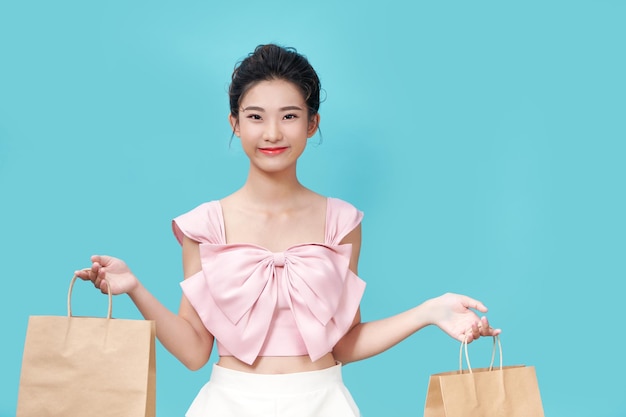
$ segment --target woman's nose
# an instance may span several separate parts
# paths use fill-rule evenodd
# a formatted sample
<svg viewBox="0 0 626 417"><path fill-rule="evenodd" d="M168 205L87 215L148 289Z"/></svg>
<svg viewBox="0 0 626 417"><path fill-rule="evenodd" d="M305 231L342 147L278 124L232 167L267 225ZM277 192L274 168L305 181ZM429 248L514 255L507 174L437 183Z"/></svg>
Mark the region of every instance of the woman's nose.
<svg viewBox="0 0 626 417"><path fill-rule="evenodd" d="M266 130L265 128L263 139L267 141L274 142L278 141L282 138L282 134L280 130L280 128L277 122L268 122L266 125Z"/></svg>

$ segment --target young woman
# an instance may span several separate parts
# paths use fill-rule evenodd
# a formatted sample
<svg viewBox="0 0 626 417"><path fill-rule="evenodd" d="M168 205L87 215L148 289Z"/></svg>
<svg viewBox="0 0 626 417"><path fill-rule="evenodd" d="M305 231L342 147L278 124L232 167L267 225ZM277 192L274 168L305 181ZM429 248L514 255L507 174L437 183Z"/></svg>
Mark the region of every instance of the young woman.
<svg viewBox="0 0 626 417"><path fill-rule="evenodd" d="M190 369L196 370L207 364L215 339L219 354L210 379L197 396L186 415L190 417L214 416L235 417L255 416L340 417L359 416L359 411L342 381L341 366L385 351L425 326L433 324L458 340L497 335L501 330L491 328L486 318L479 318L473 310L486 313L486 308L481 302L462 295L448 294L435 298L393 317L366 323L361 322L359 304L366 284L356 275L361 242L361 212L345 201L320 195L302 185L297 178L297 161L319 126L320 82L308 60L294 50L270 44L260 46L235 68L230 87L230 124L250 162L248 177L243 187L226 197L205 203L173 220L173 231L182 246L184 275L183 294L178 314L172 313L152 296L121 260L107 256L92 256L92 267L75 273L81 278L90 281L104 293L109 285L113 294L127 293L146 319L157 320L157 337L165 347Z"/></svg>

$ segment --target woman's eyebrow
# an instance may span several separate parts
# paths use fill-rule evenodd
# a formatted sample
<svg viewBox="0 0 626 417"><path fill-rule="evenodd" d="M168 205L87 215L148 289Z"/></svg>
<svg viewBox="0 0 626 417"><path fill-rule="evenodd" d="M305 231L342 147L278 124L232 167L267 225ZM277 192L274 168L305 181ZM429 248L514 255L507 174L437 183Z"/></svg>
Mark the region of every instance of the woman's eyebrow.
<svg viewBox="0 0 626 417"><path fill-rule="evenodd" d="M295 105L291 105L289 106L285 106L280 108L279 111L283 111L296 110L303 111L302 107ZM249 106L247 107L242 109L242 111L252 111L263 112L266 110L265 109L259 106Z"/></svg>
<svg viewBox="0 0 626 417"><path fill-rule="evenodd" d="M253 111L264 112L264 110L262 107L256 106L249 106L247 107L242 109L242 111Z"/></svg>

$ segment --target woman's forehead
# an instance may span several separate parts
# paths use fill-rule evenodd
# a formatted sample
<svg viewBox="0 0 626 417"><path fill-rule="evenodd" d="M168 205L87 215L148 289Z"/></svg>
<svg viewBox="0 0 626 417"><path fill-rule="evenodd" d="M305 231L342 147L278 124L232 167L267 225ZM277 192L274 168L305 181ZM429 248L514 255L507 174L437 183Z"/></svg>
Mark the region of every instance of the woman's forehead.
<svg viewBox="0 0 626 417"><path fill-rule="evenodd" d="M265 80L257 83L248 90L242 98L240 107L245 108L250 106L261 107L272 106L276 107L295 106L301 107L306 104L302 93L298 87L291 82L283 80Z"/></svg>

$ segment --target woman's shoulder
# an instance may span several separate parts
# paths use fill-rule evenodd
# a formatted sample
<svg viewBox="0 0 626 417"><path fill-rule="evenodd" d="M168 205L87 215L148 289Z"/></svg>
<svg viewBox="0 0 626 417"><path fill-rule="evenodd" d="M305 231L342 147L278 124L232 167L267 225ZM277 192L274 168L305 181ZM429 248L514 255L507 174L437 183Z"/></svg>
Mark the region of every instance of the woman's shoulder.
<svg viewBox="0 0 626 417"><path fill-rule="evenodd" d="M326 228L327 236L327 240L334 244L338 244L347 235L358 226L360 225L363 217L363 212L355 207L353 204L342 199L333 197L327 197L327 223Z"/></svg>
<svg viewBox="0 0 626 417"><path fill-rule="evenodd" d="M353 204L343 199L336 197L325 195L312 190L307 188L305 193L306 199L305 197L306 204L311 205L318 204L324 204L330 209L337 211L349 211L358 210Z"/></svg>
<svg viewBox="0 0 626 417"><path fill-rule="evenodd" d="M211 200L204 202L200 203L177 216L175 219L179 219L185 217L192 217L199 216L203 217L209 213L219 211L220 205L220 200Z"/></svg>
<svg viewBox="0 0 626 417"><path fill-rule="evenodd" d="M219 200L211 200L200 204L178 216L172 220L173 231L178 241L182 244L182 236L186 235L195 241L202 242L208 241L212 243L219 243L223 238L223 219Z"/></svg>
<svg viewBox="0 0 626 417"><path fill-rule="evenodd" d="M326 198L329 207L337 211L347 211L349 212L360 211L356 206L349 202L340 198L330 196Z"/></svg>

